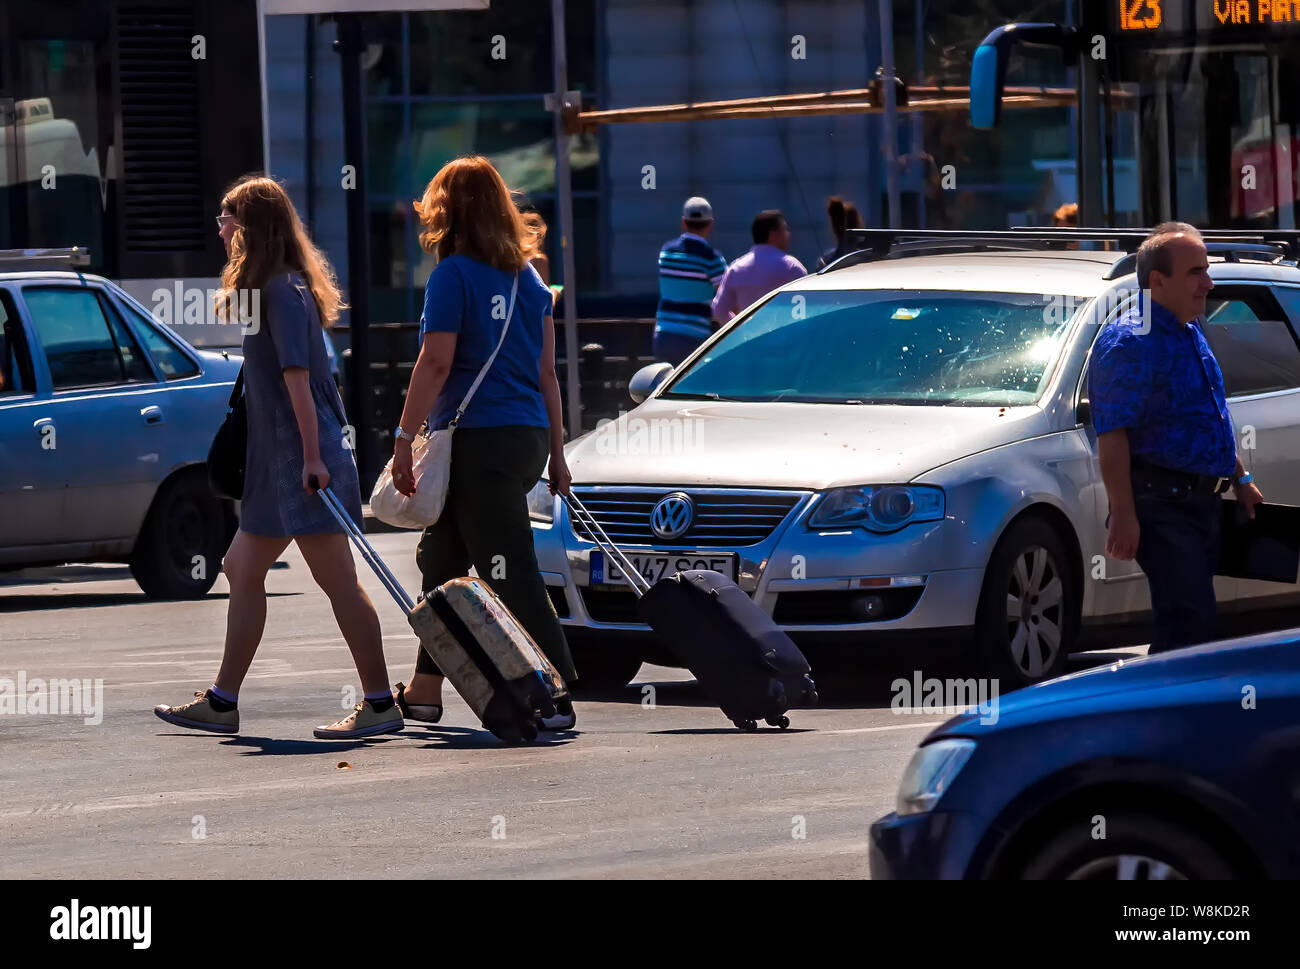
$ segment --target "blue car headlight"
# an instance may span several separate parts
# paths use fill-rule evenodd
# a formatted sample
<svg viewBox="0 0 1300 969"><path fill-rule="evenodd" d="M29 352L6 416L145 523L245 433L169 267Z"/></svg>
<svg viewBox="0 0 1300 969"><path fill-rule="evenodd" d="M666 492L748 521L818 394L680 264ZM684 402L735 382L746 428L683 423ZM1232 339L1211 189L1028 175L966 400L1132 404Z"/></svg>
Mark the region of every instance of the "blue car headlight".
<svg viewBox="0 0 1300 969"><path fill-rule="evenodd" d="M916 522L943 520L944 514L944 493L939 487L916 485L869 485L833 489L825 494L809 522L810 527L817 528L855 526L879 532L890 532Z"/></svg>
<svg viewBox="0 0 1300 969"><path fill-rule="evenodd" d="M900 817L927 812L933 809L974 751L976 744L975 740L951 737L921 747L915 752L904 773L897 796L896 811Z"/></svg>

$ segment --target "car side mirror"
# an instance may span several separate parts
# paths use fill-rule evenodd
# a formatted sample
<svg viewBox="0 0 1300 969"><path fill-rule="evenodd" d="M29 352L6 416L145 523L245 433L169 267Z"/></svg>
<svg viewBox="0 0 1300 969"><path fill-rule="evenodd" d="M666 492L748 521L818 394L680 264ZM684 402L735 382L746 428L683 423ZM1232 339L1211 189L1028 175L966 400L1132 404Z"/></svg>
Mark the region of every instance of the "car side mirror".
<svg viewBox="0 0 1300 969"><path fill-rule="evenodd" d="M639 404L649 397L674 369L672 364L665 362L649 364L637 371L630 380L628 388L629 395L634 402Z"/></svg>

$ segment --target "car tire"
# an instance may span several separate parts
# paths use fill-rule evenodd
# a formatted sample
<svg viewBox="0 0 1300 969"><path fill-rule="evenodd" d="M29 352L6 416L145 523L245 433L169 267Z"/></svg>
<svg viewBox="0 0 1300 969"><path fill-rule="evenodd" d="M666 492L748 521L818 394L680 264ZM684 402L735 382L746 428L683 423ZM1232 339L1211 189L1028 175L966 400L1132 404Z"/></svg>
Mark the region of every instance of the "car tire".
<svg viewBox="0 0 1300 969"><path fill-rule="evenodd" d="M132 574L148 598L162 600L195 599L205 596L215 583L224 554L229 545L229 517L222 501L213 495L203 474L187 472L168 480L156 494L130 559ZM202 563L195 562L195 556L202 556Z"/></svg>
<svg viewBox="0 0 1300 969"><path fill-rule="evenodd" d="M1031 517L1016 521L999 540L987 566L975 623L975 646L982 674L997 679L1003 693L1060 675L1077 637L1080 612L1076 584L1069 573L1066 546L1055 529L1042 519Z"/></svg>
<svg viewBox="0 0 1300 969"><path fill-rule="evenodd" d="M577 696L588 696L620 690L627 686L641 668L643 660L639 652L633 651L623 644L603 644L599 642L575 641L570 639L570 648L578 675L575 691Z"/></svg>
<svg viewBox="0 0 1300 969"><path fill-rule="evenodd" d="M1072 823L1047 838L1022 865L1017 877L1027 880L1233 880L1242 876L1219 849L1198 832L1180 823L1142 812L1097 810L1080 816ZM1105 837L1096 837L1096 828L1104 819Z"/></svg>

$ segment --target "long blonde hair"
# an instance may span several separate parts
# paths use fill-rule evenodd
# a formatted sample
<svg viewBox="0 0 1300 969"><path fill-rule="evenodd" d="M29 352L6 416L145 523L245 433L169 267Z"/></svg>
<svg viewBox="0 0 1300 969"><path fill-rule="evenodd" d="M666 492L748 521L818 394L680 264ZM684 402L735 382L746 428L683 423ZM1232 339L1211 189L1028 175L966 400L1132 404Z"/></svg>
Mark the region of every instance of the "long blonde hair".
<svg viewBox="0 0 1300 969"><path fill-rule="evenodd" d="M522 213L517 209L501 176L488 159L480 155L471 155L450 161L430 180L421 198L412 204L424 229L418 238L424 251L435 252L440 260L456 253L464 254L507 272L522 270L540 251L547 230L538 213Z"/></svg>
<svg viewBox="0 0 1300 969"><path fill-rule="evenodd" d="M273 273L283 268L302 273L315 300L322 325L332 325L346 306L343 302L335 273L324 255L311 240L288 195L278 182L266 175L246 175L232 185L222 198L221 208L234 214L236 223L230 244L230 255L221 276L222 289L215 299L218 319L227 320L237 293L264 288Z"/></svg>

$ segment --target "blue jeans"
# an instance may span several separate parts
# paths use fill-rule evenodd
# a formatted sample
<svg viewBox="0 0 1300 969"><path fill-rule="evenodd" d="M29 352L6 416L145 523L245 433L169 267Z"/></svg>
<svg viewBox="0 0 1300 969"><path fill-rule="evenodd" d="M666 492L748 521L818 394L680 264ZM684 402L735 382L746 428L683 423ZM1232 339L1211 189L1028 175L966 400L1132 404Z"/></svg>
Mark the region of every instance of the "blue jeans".
<svg viewBox="0 0 1300 969"><path fill-rule="evenodd" d="M1155 653L1210 641L1217 637L1217 615L1213 578L1218 561L1220 538L1220 496L1206 492L1195 492L1176 497L1143 493L1135 484L1135 506L1140 529L1137 562L1147 576L1151 596L1154 629L1149 653Z"/></svg>

